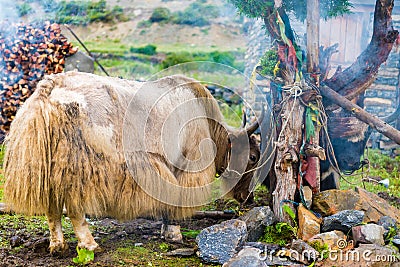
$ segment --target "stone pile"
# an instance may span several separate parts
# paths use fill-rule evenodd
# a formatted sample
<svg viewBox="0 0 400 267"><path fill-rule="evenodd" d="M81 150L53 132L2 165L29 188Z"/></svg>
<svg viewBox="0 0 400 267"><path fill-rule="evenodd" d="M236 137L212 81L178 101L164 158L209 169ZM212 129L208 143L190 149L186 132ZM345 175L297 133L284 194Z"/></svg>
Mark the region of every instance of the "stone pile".
<svg viewBox="0 0 400 267"><path fill-rule="evenodd" d="M204 229L196 239L198 246L197 254L204 262L221 264L226 267L246 266L250 267L279 266L308 266L313 263L317 266L343 266L347 267L360 266L400 266L400 230L397 226L400 222L400 211L390 205L383 199L358 187L356 191L348 190L329 190L315 195L313 199L313 211L307 209L300 203L298 207L298 215L297 236L290 244L284 247L279 245L256 242L263 234L263 229L268 226L273 226L277 221L273 213L269 207L257 207L237 219L230 220Z"/></svg>

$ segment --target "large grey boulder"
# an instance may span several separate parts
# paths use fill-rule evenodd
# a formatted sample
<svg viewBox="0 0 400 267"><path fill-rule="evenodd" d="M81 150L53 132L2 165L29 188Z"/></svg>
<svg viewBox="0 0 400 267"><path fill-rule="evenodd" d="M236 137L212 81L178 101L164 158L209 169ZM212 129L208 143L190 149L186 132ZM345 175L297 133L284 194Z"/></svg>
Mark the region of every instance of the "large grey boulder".
<svg viewBox="0 0 400 267"><path fill-rule="evenodd" d="M259 249L251 247L246 247L248 248L244 248L236 255L227 262L223 264L223 267L244 267L242 266L251 267L267 267L268 265L262 260L261 251Z"/></svg>
<svg viewBox="0 0 400 267"><path fill-rule="evenodd" d="M276 218L272 210L267 206L262 206L260 207L256 207L251 210L244 215L239 218L241 220L245 222L247 226L247 231L248 233L246 241L251 242L256 242L263 234L266 227L271 225L275 223L277 219Z"/></svg>
<svg viewBox="0 0 400 267"><path fill-rule="evenodd" d="M384 229L382 226L375 224L368 224L364 225L354 226L352 229L352 235L354 240L356 244L360 243L371 244L384 245Z"/></svg>
<svg viewBox="0 0 400 267"><path fill-rule="evenodd" d="M66 56L65 63L65 71L71 71L76 70L80 72L94 73L94 59L91 57L80 51L77 51L73 56L67 57Z"/></svg>
<svg viewBox="0 0 400 267"><path fill-rule="evenodd" d="M353 210L344 210L332 215L324 218L323 223L321 230L322 232L326 232L336 230L342 231L342 232L346 233L351 230L352 227L358 225L362 223L364 218L364 213L363 211Z"/></svg>
<svg viewBox="0 0 400 267"><path fill-rule="evenodd" d="M232 220L225 221L219 224L208 227L202 230L196 238L196 241L198 245L198 249L197 253L200 258L206 262L223 264L233 257L243 246L247 236L247 230L246 223L241 220L234 219Z"/></svg>

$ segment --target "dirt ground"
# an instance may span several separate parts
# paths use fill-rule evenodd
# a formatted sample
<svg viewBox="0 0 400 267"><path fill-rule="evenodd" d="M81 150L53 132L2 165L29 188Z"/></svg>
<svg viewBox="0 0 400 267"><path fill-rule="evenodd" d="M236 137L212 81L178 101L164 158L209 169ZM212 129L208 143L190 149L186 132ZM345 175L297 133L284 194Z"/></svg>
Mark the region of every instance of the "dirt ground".
<svg viewBox="0 0 400 267"><path fill-rule="evenodd" d="M119 222L111 218L94 219L88 218L91 232L101 248L101 252L95 252L94 261L85 266L172 266L176 267L197 266L219 266L203 263L196 255L188 256L166 256L167 253L179 248L196 248L195 236L200 230L229 218L194 218L179 222L172 222L172 224L180 224L183 237L183 243L171 243L161 239L161 220L146 219L142 218L126 222ZM63 232L69 246L68 251L62 255L50 255L48 251L49 239L49 232L45 217L41 216L28 217L14 214L0 214L0 266L79 266L71 260L77 256L76 248L77 242L69 218L63 217ZM239 206L236 201L217 200L205 208L209 210L219 210L231 215L236 218L253 207L268 205L267 191L259 191L255 196L255 203Z"/></svg>
<svg viewBox="0 0 400 267"><path fill-rule="evenodd" d="M121 222L108 218L96 219L88 218L91 232L101 247L101 251L95 253L94 261L84 266L172 266L176 267L205 266L220 266L203 263L196 255L188 256L168 256L167 253L179 248L196 249L195 235L202 229L227 219L205 217L207 218L194 218L179 222L172 222L180 225L183 236L183 243L175 243L167 242L160 238L161 220L155 220L142 218L126 222ZM63 217L63 229L69 248L63 255L50 255L48 251L49 239L49 232L45 217L40 216L30 217L13 214L0 214L0 266L27 266L31 267L42 266L48 267L53 266L83 266L73 263L73 258L77 256L76 248L77 242L69 218ZM228 211L236 218L253 207L257 206L268 205L267 191L257 191L253 204L238 206L238 202L218 200L207 206L207 210ZM393 205L400 203L400 199L388 196L382 192L377 194L386 199Z"/></svg>
<svg viewBox="0 0 400 267"><path fill-rule="evenodd" d="M185 258L179 257L165 256L166 252L179 248L195 248L195 236L184 236L183 244L166 242L160 238L161 221L146 219L138 219L127 222L119 222L112 219L105 218L90 221L92 233L101 248L101 252L95 252L95 260L86 266L201 266L212 266L203 263L195 256ZM9 221L7 226L2 226L0 240L8 241L9 245L0 249L0 266L79 266L73 263L72 259L77 256L76 247L77 242L72 233L71 227L67 225L64 231L69 247L68 251L62 255L50 255L48 251L49 239L49 233L42 217L36 217L26 218L18 215L12 220L12 216L8 216ZM193 219L181 222L182 232L195 232L220 221L215 219L206 218L198 220Z"/></svg>

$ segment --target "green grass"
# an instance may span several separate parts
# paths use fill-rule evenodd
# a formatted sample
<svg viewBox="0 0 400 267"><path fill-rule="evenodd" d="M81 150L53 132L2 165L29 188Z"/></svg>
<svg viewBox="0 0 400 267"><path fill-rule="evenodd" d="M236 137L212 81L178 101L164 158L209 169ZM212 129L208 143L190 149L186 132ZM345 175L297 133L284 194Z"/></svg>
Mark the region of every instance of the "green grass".
<svg viewBox="0 0 400 267"><path fill-rule="evenodd" d="M149 64L137 61L124 61L117 59L102 59L104 60L99 60L100 64L104 67L111 76L118 77L122 77L128 79L137 79L150 77L151 75L160 71L161 67L156 64ZM101 74L100 70L95 71Z"/></svg>
<svg viewBox="0 0 400 267"><path fill-rule="evenodd" d="M111 39L101 39L101 41L95 40L89 41L85 41L85 45L91 52L96 53L102 53L122 55L128 52L131 46L140 47L148 45L148 43L143 43L138 40L130 40L129 42L125 42L118 39ZM166 43L164 44L157 44L157 51L162 53L166 53L180 51L178 52L201 53L209 53L214 51L227 52L231 52L237 57L243 56L245 51L244 49L230 49L226 48L224 49L217 47L206 45L196 45L180 43ZM78 42L71 41L74 46L80 46Z"/></svg>
<svg viewBox="0 0 400 267"><path fill-rule="evenodd" d="M9 248L9 241L12 236L22 231L28 235L33 235L31 236L39 235L43 235L43 233L48 233L49 229L47 223L46 216L25 216L17 214L4 214L0 216L0 249ZM76 242L76 240L70 220L63 217L62 220L63 231L65 235L67 242Z"/></svg>
<svg viewBox="0 0 400 267"><path fill-rule="evenodd" d="M375 193L382 192L388 192L391 196L400 197L400 177L399 173L400 169L400 155L394 157L390 157L382 153L378 150L371 150L371 149L365 152L366 157L370 162L369 167L367 166L360 170L356 171L353 175L349 176L345 176L341 181L341 189L350 189L356 186L360 186L371 192ZM389 179L389 188L385 188L383 185L371 182L363 182L363 179L369 179Z"/></svg>
<svg viewBox="0 0 400 267"><path fill-rule="evenodd" d="M241 125L242 121L242 105L236 105L228 106L227 104L223 103L224 104L220 104L220 108L223 115L226 123L229 125L237 128Z"/></svg>
<svg viewBox="0 0 400 267"><path fill-rule="evenodd" d="M129 52L130 45L121 43L121 41L117 39L111 40L113 39L105 39L100 42L96 41L87 41L85 42L85 46L93 53L99 53L108 54L121 55L121 56ZM77 43L72 42L74 45L79 47L80 45Z"/></svg>

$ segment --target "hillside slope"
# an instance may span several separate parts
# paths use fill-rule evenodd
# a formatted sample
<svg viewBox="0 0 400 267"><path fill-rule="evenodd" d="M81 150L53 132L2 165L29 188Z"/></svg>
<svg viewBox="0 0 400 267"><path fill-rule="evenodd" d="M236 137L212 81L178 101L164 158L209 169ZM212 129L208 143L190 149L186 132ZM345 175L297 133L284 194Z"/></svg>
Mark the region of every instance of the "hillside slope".
<svg viewBox="0 0 400 267"><path fill-rule="evenodd" d="M202 50L217 49L221 51L245 49L246 41L243 32L243 18L237 15L234 7L225 0L103 0L92 0L92 2L106 1L107 10L116 7L122 7L125 20L109 23L98 22L85 25L70 25L83 41L92 41L101 42L109 40L117 40L124 44L136 45L152 44L169 47L177 46L180 50L183 46L189 49L197 48ZM15 1L3 0L5 9L0 12L0 20L6 18L10 20L19 21L18 14L24 14L23 21L30 22L39 19L56 19L59 14L53 3L61 1L35 0L26 1L22 0ZM213 14L201 11L210 25L198 26L183 24L175 24L170 21L163 21L159 23L147 23L155 9L162 7L167 9L172 13L188 11L188 18L192 12L196 14L196 10L189 10L194 2L199 6L212 6ZM66 35L73 41L73 37L65 30ZM80 1L66 1L72 3Z"/></svg>

